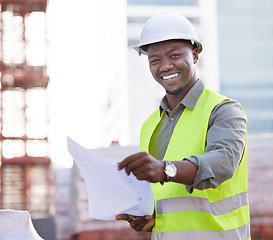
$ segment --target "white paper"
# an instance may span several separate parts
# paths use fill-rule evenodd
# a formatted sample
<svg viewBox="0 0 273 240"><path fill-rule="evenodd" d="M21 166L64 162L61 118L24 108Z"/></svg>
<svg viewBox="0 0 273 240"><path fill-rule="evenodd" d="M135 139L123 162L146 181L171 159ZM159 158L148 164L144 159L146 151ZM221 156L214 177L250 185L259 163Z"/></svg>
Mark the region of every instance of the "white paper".
<svg viewBox="0 0 273 240"><path fill-rule="evenodd" d="M42 239L38 234L35 229L32 223L30 215L28 211L14 210L7 209L5 210L0 210L0 239L3 240L20 240L24 239L31 240L42 240Z"/></svg>
<svg viewBox="0 0 273 240"><path fill-rule="evenodd" d="M154 196L151 188L151 184L145 181L139 181L133 174L127 175L124 169L118 172L117 163L124 159L110 159L104 158L96 153L95 151L89 150L83 147L68 137L67 140L68 150L76 163L84 179L87 188L89 205L89 216L93 218L104 220L114 220L116 215L123 213L129 214L137 216L152 215L154 210Z"/></svg>

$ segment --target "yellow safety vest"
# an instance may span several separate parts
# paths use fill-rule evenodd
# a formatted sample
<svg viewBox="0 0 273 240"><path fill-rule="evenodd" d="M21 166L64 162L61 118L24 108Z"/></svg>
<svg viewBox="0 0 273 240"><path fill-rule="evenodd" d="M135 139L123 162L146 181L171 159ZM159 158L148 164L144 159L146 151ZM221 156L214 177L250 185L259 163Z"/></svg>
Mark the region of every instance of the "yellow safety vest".
<svg viewBox="0 0 273 240"><path fill-rule="evenodd" d="M222 239L241 240L250 239L250 219L247 186L247 173L246 146L240 163L233 177L224 182L214 189L211 188L203 190L194 189L192 195L185 190L185 185L172 182L166 182L163 186L159 183L152 184L155 198L155 210L156 216L152 239L163 240L179 240L183 239L188 240L192 239L195 240L213 240ZM204 153L206 142L206 137L209 119L211 113L215 105L225 100L230 100L221 95L204 88L193 110L185 108L174 130L169 144L164 157L164 161L179 161L190 156ZM149 152L149 143L154 130L161 119L158 109L144 123L141 131L140 142L141 151Z"/></svg>

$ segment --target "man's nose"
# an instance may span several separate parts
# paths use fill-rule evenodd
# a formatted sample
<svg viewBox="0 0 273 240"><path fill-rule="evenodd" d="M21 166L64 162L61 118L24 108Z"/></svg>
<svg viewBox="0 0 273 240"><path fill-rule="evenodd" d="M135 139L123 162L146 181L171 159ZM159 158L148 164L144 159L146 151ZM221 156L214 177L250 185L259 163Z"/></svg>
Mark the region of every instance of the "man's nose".
<svg viewBox="0 0 273 240"><path fill-rule="evenodd" d="M161 63L160 70L163 71L167 71L173 68L173 63L172 65L171 61L167 60L163 60Z"/></svg>

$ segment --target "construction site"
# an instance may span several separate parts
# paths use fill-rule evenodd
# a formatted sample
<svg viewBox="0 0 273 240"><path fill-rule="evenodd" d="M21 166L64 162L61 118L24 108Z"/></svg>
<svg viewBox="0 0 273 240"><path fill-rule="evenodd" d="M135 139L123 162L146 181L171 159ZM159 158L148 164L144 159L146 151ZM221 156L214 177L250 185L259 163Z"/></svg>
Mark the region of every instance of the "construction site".
<svg viewBox="0 0 273 240"><path fill-rule="evenodd" d="M1 60L0 64L1 78L1 131L0 135L1 141L1 209L29 209L35 218L48 216L50 210L51 162L49 155L47 131L48 124L47 105L47 88L49 80L46 69L46 43L45 14L47 3L46 1L1 1Z"/></svg>
<svg viewBox="0 0 273 240"><path fill-rule="evenodd" d="M0 184L0 209L27 210L30 214L34 226L38 234L46 240L147 240L151 238L151 232L135 232L126 221L106 221L91 219L88 214L88 198L83 178L75 164L70 168L57 167L52 161L51 156L49 132L50 124L48 93L48 86L51 80L47 64L48 41L47 36L47 12L48 0L0 0L0 28L0 75L1 79L0 94ZM273 209L272 205L273 191L272 183L273 179L273 133L263 133L259 134L248 134L248 161L249 195L251 219L251 234L253 240L268 240L273 239ZM117 137L123 135L112 130L120 115L116 115L111 119L109 113L118 112L116 106L119 93L114 89L108 100L104 102L105 121L109 120L103 134L108 136L108 146L94 146L100 152L106 151L116 156L122 148L130 148L133 153L137 151L138 147L119 146ZM122 128L122 123L117 127Z"/></svg>

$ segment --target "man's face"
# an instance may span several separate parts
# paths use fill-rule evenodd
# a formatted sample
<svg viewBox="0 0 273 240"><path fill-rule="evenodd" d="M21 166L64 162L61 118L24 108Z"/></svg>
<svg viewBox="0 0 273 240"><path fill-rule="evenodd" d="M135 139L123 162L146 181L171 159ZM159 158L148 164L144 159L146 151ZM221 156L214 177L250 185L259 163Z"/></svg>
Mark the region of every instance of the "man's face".
<svg viewBox="0 0 273 240"><path fill-rule="evenodd" d="M194 65L198 59L198 54L196 49L188 42L183 41L179 40L170 40L162 42L155 43L148 46L147 53L149 62L150 70L154 78L157 82L163 86L167 94L179 96L187 84L191 81L195 81L195 74Z"/></svg>

